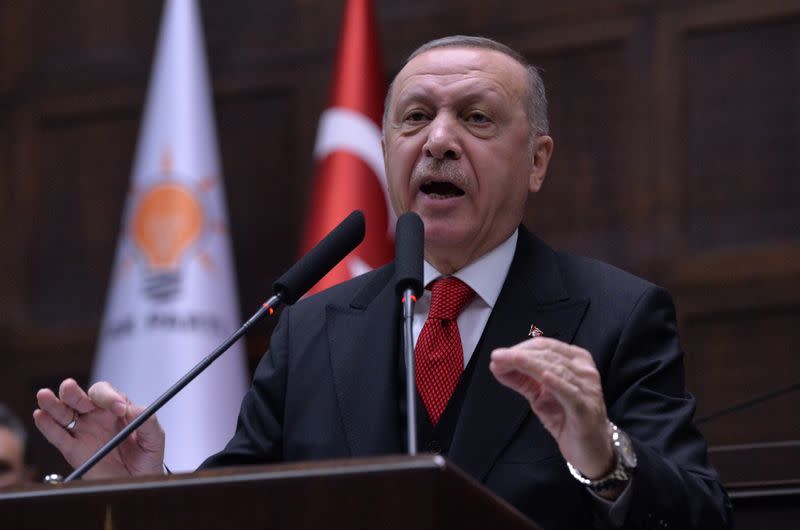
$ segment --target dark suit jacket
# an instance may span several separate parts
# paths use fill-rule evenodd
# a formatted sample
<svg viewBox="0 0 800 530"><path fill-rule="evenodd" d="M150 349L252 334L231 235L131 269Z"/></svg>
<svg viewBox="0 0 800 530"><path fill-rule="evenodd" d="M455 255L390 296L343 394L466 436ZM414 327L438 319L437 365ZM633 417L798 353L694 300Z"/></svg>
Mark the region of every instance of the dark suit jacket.
<svg viewBox="0 0 800 530"><path fill-rule="evenodd" d="M497 383L488 368L491 350L524 341L533 323L548 336L581 346L591 352L601 375L609 417L632 437L639 460L626 528L714 529L726 527L730 514L727 498L706 458L706 444L691 422L696 404L684 387L682 358L671 299L662 289L601 262L558 253L521 228L513 263L478 347L475 370L465 398L448 456L451 461L546 528L584 529L598 525L587 490L571 477L555 443L521 396ZM242 405L236 433L223 452L211 457L203 466L377 455L403 452L398 398L399 303L394 293L392 264L313 296L285 309Z"/></svg>

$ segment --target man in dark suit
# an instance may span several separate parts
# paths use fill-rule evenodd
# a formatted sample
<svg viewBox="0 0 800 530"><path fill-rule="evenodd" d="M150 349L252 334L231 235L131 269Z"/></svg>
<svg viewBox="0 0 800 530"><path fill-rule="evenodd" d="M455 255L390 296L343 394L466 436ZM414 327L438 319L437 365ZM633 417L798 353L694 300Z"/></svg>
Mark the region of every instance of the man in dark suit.
<svg viewBox="0 0 800 530"><path fill-rule="evenodd" d="M539 74L514 51L491 40L471 37L452 37L430 42L413 53L392 84L387 100L383 144L389 190L395 212L416 211L425 222L425 295L419 300L415 333L420 442L424 449L441 453L546 528L628 527L633 528L723 528L729 526L730 508L715 471L707 463L705 442L691 423L695 403L684 387L682 358L671 300L663 290L605 264L555 252L520 226L528 194L540 190L554 145L548 133L544 90ZM243 403L235 436L221 453L211 457L204 466L396 453L403 451L402 360L398 350L399 312L391 264L286 308ZM58 398L48 390L39 391L35 423L73 465L81 463L99 443L140 411L107 383L96 383L86 395L71 379L62 384ZM163 432L153 418L127 443L96 467L95 477L160 471L163 459Z"/></svg>

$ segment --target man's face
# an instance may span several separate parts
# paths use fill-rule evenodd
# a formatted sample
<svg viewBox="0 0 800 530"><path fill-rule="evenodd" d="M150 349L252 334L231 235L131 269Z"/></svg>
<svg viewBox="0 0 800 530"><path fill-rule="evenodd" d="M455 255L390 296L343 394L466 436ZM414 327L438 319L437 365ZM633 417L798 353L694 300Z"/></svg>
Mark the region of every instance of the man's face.
<svg viewBox="0 0 800 530"><path fill-rule="evenodd" d="M425 225L425 257L444 273L450 273L470 263L509 237L522 219L528 193L538 191L543 179L553 142L547 136L544 161L539 155L540 147L530 148L530 128L524 104L527 87L527 72L513 59L497 51L475 48L440 48L425 52L408 63L395 78L384 134L384 152L389 191L396 214L413 211L420 215Z"/></svg>
<svg viewBox="0 0 800 530"><path fill-rule="evenodd" d="M19 437L6 427L0 427L0 488L12 485L17 484L23 481L25 475L24 456L24 448L22 442Z"/></svg>

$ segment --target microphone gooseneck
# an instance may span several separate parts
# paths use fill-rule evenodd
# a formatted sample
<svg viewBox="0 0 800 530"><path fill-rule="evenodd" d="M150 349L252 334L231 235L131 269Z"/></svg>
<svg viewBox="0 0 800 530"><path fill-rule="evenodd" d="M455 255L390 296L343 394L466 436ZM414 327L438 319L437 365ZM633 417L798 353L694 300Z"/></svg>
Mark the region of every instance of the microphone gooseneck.
<svg viewBox="0 0 800 530"><path fill-rule="evenodd" d="M414 352L413 337L413 316L416 297L420 296L423 290L424 225L420 217L411 211L399 216L396 226L395 288L398 295L402 296L403 312L403 333L406 374L406 393L407 447L409 456L417 454L417 447Z"/></svg>

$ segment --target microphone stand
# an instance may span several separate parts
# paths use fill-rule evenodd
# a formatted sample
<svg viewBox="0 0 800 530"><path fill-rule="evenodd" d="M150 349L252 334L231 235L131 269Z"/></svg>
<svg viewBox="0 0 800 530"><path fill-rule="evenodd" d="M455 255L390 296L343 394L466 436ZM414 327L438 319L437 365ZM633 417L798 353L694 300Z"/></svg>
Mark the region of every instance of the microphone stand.
<svg viewBox="0 0 800 530"><path fill-rule="evenodd" d="M77 468L64 479L65 483L81 478L84 474L112 451L136 429L154 414L175 395L207 368L213 362L233 345L265 313L282 301L282 293L278 292L266 302L236 331L231 335L216 349L200 362L152 403L124 428L111 439L83 464Z"/></svg>
<svg viewBox="0 0 800 530"><path fill-rule="evenodd" d="M413 335L413 319L414 307L416 300L412 288L406 288L402 299L403 307L404 349L406 373L406 398L407 440L408 454L412 456L417 455L417 439L416 402L415 395L416 391L415 382L414 352Z"/></svg>
<svg viewBox="0 0 800 530"><path fill-rule="evenodd" d="M395 289L398 296L402 294L404 351L405 359L407 439L408 454L412 456L417 455L416 387L415 382L413 327L413 316L416 299L415 292L421 295L423 288L424 225L417 213L407 212L398 217L395 233Z"/></svg>

